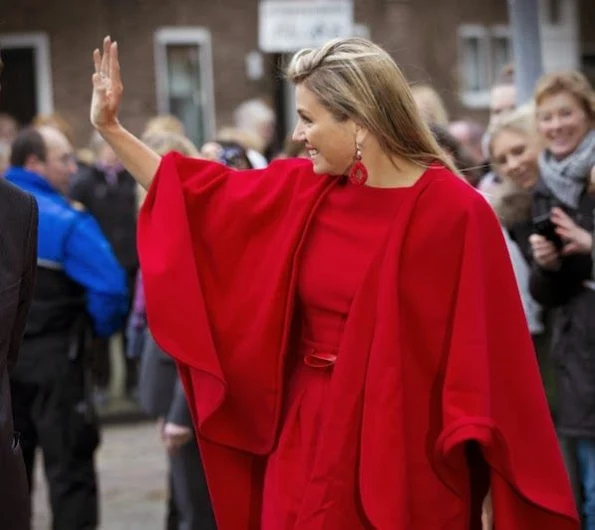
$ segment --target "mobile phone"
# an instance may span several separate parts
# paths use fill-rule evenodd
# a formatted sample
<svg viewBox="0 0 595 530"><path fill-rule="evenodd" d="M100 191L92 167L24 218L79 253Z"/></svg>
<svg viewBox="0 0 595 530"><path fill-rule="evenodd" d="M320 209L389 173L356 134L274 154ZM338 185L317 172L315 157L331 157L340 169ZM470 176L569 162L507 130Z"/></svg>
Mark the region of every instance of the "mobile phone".
<svg viewBox="0 0 595 530"><path fill-rule="evenodd" d="M533 219L533 223L534 227L536 233L542 236L554 244L559 251L564 245L564 244L561 238L556 232L556 225L551 221L549 212Z"/></svg>

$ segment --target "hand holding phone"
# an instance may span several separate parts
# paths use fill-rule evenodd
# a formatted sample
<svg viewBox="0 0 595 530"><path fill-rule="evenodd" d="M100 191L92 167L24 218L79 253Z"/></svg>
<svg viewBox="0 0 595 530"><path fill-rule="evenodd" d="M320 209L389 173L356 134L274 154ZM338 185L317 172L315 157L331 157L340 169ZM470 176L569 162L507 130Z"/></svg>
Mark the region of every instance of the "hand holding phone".
<svg viewBox="0 0 595 530"><path fill-rule="evenodd" d="M563 248L564 244L560 236L556 231L556 224L551 220L550 213L548 213L537 217L533 220L535 232L554 244L557 250L561 250Z"/></svg>
<svg viewBox="0 0 595 530"><path fill-rule="evenodd" d="M560 252L556 248L552 242L547 240L544 236L537 234L532 234L529 239L531 246L533 258L540 267L546 270L557 270L560 268L561 264Z"/></svg>

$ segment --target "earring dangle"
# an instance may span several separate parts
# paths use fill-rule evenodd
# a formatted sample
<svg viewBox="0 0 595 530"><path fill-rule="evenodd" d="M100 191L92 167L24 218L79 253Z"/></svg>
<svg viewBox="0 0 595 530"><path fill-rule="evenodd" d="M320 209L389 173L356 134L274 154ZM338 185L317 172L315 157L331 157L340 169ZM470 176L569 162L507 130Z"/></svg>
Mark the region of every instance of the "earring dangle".
<svg viewBox="0 0 595 530"><path fill-rule="evenodd" d="M362 161L362 154L360 145L356 142L356 150L353 164L350 170L349 175L349 180L353 183L359 185L365 184L368 178L368 173L366 168Z"/></svg>

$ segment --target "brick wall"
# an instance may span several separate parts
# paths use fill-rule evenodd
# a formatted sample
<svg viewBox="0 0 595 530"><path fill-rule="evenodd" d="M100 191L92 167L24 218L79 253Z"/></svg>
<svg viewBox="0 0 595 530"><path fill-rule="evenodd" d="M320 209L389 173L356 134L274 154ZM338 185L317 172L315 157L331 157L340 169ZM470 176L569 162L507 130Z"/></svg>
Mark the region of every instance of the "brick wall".
<svg viewBox="0 0 595 530"><path fill-rule="evenodd" d="M101 43L102 36L109 34L119 42L125 87L122 121L135 133L140 132L146 119L156 112L156 105L153 36L158 28L168 26L202 26L211 30L217 127L229 123L233 109L244 99L257 96L273 97L272 57L265 54L265 77L260 81L247 80L245 71L245 53L257 49L258 0L179 0L167 2L160 0L56 0L44 3L33 0L21 0L19 4L3 14L1 33L40 31L48 33L50 40L55 109L72 122L79 146L86 143L91 131L87 116L90 96L91 51ZM387 49L395 58L410 80L434 83L455 115L460 109L457 97L457 26L461 21L493 20L506 14L505 0L479 2L468 0L438 2L431 0L400 1L374 0L355 0L355 22L369 26L372 38Z"/></svg>

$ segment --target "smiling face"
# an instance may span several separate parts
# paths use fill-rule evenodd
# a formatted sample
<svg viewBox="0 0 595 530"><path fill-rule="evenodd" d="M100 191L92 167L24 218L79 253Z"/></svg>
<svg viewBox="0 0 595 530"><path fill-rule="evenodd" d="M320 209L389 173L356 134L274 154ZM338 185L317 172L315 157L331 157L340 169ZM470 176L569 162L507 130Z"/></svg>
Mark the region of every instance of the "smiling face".
<svg viewBox="0 0 595 530"><path fill-rule="evenodd" d="M537 107L537 126L546 147L556 159L562 160L573 153L590 129L590 122L585 110L576 97L565 90L542 98Z"/></svg>
<svg viewBox="0 0 595 530"><path fill-rule="evenodd" d="M516 131L510 130L502 130L492 139L491 146L491 151L492 159L497 173L503 177L514 181L517 185L526 190L532 189L536 182L538 177L538 164L537 160L539 151L538 147L534 141L526 135Z"/></svg>
<svg viewBox="0 0 595 530"><path fill-rule="evenodd" d="M303 84L297 84L296 89L296 106L299 119L293 134L293 140L305 143L305 147L309 157L312 161L314 172L320 174L342 175L346 173L353 162L355 153L356 129L355 123L349 119L339 121L322 105L314 94Z"/></svg>

